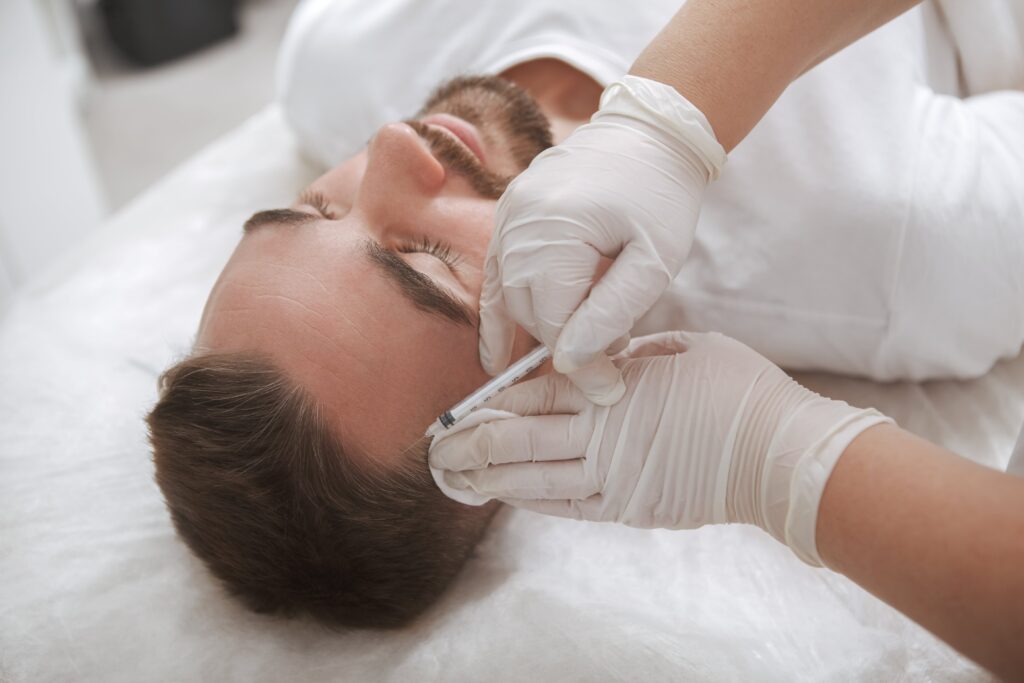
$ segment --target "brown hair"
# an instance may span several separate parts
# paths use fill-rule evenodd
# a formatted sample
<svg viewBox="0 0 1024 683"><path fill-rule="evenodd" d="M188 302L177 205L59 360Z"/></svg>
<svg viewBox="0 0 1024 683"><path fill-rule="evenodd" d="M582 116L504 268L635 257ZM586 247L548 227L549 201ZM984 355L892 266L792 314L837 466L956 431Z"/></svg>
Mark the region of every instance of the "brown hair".
<svg viewBox="0 0 1024 683"><path fill-rule="evenodd" d="M168 369L161 378L161 398L147 418L159 485L179 535L222 583L255 611L290 615L306 613L332 626L393 627L407 623L433 603L458 572L485 529L498 504L476 509L447 499L434 484L426 465L425 444L399 463L373 472L347 456L315 401L264 357L231 353L196 355Z"/></svg>

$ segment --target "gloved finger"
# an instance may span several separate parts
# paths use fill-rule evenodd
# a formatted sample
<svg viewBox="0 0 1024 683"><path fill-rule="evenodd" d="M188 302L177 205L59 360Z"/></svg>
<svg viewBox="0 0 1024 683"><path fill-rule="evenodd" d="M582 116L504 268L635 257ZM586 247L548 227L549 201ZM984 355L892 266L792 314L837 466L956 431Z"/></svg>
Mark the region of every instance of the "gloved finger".
<svg viewBox="0 0 1024 683"><path fill-rule="evenodd" d="M588 410L589 404L604 405L613 405L624 395L626 388L619 369L608 356L601 355L594 363L569 375L554 373L518 384L489 400L487 407L523 415L549 414L563 412L579 413Z"/></svg>
<svg viewBox="0 0 1024 683"><path fill-rule="evenodd" d="M615 365L610 357L602 353L597 355L591 363L566 375L572 381L587 399L597 405L604 406L613 405L619 401L625 393L626 387L621 375L620 369Z"/></svg>
<svg viewBox="0 0 1024 683"><path fill-rule="evenodd" d="M629 333L627 333L622 335L611 344L606 351L607 354L614 356L629 348L631 339Z"/></svg>
<svg viewBox="0 0 1024 683"><path fill-rule="evenodd" d="M584 499L600 492L600 486L595 477L587 472L584 459L518 463L496 465L483 469L451 473L451 479L446 475L446 479L454 488L467 488L490 498L539 499Z"/></svg>
<svg viewBox="0 0 1024 683"><path fill-rule="evenodd" d="M687 351L693 343L693 334L685 331L667 331L642 336L631 340L629 345L617 358L623 359L676 354Z"/></svg>
<svg viewBox="0 0 1024 683"><path fill-rule="evenodd" d="M489 466L512 463L575 460L583 457L592 434L586 426L590 421L575 415L540 415L485 422L473 428L434 441L429 450L429 464L435 468L456 471L478 470Z"/></svg>
<svg viewBox="0 0 1024 683"><path fill-rule="evenodd" d="M490 409L506 411L520 416L562 414L575 414L587 410L592 404L566 376L556 373L549 374L516 384L488 400L485 406Z"/></svg>
<svg viewBox="0 0 1024 683"><path fill-rule="evenodd" d="M631 330L636 320L654 304L671 282L671 276L657 259L648 254L646 248L630 241L619 255L604 276L592 289L564 326L555 347L554 364L558 372L570 372L590 363L615 340Z"/></svg>
<svg viewBox="0 0 1024 683"><path fill-rule="evenodd" d="M582 500L554 500L511 498L500 499L505 503L514 507L546 515L581 520L599 521L599 517L602 500L602 496L598 494Z"/></svg>
<svg viewBox="0 0 1024 683"><path fill-rule="evenodd" d="M531 282L532 317L536 326L537 337L550 348L554 348L564 326L587 296L594 284L601 256L597 250L585 243L570 238L563 244L545 245L544 257L545 262L543 272ZM512 314L517 317L518 311L512 310Z"/></svg>
<svg viewBox="0 0 1024 683"><path fill-rule="evenodd" d="M509 269L524 272L523 277L514 281L504 278L503 293L509 316L520 324L524 329L549 348L553 348L563 327L591 289L601 255L592 247L572 237L561 240L553 239L519 254L506 254ZM557 223L550 226L554 235L559 227Z"/></svg>
<svg viewBox="0 0 1024 683"><path fill-rule="evenodd" d="M515 333L515 323L509 316L503 297L496 258L488 257L485 267L485 277L481 293L479 309L479 352L481 365L490 375L495 375L505 369L510 361Z"/></svg>

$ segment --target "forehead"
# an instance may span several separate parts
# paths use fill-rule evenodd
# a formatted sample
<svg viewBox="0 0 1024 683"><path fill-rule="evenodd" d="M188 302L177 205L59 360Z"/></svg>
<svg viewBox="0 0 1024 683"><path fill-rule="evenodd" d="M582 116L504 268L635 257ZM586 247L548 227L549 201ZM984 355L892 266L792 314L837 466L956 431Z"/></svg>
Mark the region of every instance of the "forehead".
<svg viewBox="0 0 1024 683"><path fill-rule="evenodd" d="M479 372L475 330L417 310L367 256L365 245L368 235L355 218L336 222L321 221L298 227L281 226L256 230L243 238L210 295L197 342L198 350L259 352L267 355L316 398L350 450L360 450L375 458L384 457L418 436L435 415L436 410L464 394L466 371Z"/></svg>

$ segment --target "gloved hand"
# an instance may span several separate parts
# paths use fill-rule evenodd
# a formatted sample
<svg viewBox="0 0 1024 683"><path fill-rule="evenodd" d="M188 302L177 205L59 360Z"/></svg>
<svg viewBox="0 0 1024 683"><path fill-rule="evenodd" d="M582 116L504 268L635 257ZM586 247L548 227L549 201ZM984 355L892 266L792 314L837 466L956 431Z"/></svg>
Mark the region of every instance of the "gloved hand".
<svg viewBox="0 0 1024 683"><path fill-rule="evenodd" d="M818 504L833 466L852 439L870 426L890 420L873 410L858 409L807 390L762 356L737 341L721 335L671 332L634 339L627 351L616 358L627 388L624 398L611 408L592 405L563 375L551 374L514 386L487 403L494 420L438 437L431 443L429 461L447 494L476 492L479 503L492 498L542 513L595 521L614 521L637 527L681 529L726 522L754 523L793 549L807 563L820 566L815 539Z"/></svg>
<svg viewBox="0 0 1024 683"><path fill-rule="evenodd" d="M485 276L480 303L480 354L482 366L493 375L508 366L516 323L553 350L555 369L567 374L592 401L613 404L624 392L618 372L604 353L610 347L624 348L634 322L654 304L678 273L691 247L705 185L718 175L726 156L704 115L670 86L631 75L607 87L596 115L562 143L541 153L509 186L497 205L496 226L485 262ZM599 283L593 283L600 255L616 259Z"/></svg>

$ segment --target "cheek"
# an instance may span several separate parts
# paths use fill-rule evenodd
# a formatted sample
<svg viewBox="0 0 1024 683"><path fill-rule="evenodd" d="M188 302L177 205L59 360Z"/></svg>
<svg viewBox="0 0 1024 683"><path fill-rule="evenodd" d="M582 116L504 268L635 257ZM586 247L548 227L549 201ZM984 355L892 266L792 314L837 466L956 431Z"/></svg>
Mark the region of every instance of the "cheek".
<svg viewBox="0 0 1024 683"><path fill-rule="evenodd" d="M483 278L483 269L487 251L493 231L493 225L496 202L489 200L477 200L452 206L447 213L446 223L443 234L439 236L449 243L459 256L464 283L474 296L478 300Z"/></svg>

